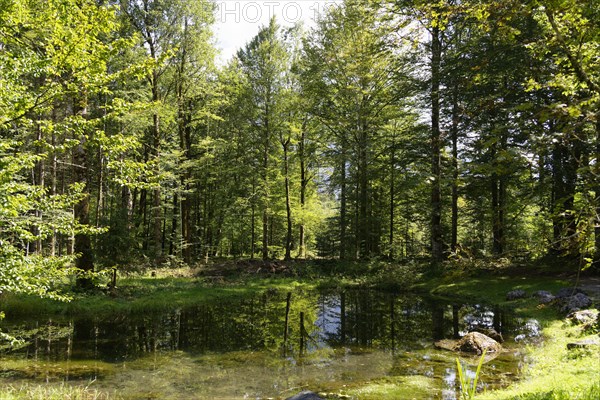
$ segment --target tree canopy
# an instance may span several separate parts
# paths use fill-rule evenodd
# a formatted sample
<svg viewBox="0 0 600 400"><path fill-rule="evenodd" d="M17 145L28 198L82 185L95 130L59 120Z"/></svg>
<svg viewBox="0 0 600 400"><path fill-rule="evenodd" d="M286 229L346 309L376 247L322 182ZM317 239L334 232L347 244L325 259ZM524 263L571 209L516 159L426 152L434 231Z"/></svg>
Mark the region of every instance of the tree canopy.
<svg viewBox="0 0 600 400"><path fill-rule="evenodd" d="M218 66L212 30L214 9L209 3L172 0L125 0L111 3L88 0L0 0L0 290L55 295L53 282L75 275L80 286L91 285L90 274L111 268L130 269L145 265L190 265L213 258L261 258L430 259L434 265L449 259L482 257L532 259L548 255L592 260L600 258L600 107L600 10L597 2L570 0L536 1L400 1L348 0L326 12L313 28L282 26L274 18L225 65Z"/></svg>

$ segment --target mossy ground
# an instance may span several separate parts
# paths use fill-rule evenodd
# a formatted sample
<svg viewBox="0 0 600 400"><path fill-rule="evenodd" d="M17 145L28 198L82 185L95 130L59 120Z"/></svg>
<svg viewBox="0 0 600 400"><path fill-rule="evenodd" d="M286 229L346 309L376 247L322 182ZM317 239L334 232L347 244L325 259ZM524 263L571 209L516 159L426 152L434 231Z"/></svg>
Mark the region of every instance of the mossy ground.
<svg viewBox="0 0 600 400"><path fill-rule="evenodd" d="M495 400L505 399L526 400L555 400L566 399L595 400L600 399L600 351L598 347L578 350L567 350L567 343L587 339L598 338L597 332L583 332L580 326L575 326L564 320L547 321L543 331L545 338L542 346L530 348L531 364L526 368L524 380L504 390L482 394L477 398Z"/></svg>

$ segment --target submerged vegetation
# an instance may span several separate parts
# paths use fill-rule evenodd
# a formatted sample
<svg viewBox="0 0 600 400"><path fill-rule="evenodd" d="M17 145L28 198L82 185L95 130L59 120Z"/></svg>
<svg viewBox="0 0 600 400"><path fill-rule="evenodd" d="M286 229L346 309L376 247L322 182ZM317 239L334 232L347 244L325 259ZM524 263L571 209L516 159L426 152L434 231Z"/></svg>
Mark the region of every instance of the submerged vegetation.
<svg viewBox="0 0 600 400"><path fill-rule="evenodd" d="M485 360L486 351L485 349L481 356L475 372L475 376L471 379L468 375L468 370L462 366L459 359L456 359L457 371L459 376L460 390L460 395L462 400L470 400L474 398L477 391L481 368Z"/></svg>

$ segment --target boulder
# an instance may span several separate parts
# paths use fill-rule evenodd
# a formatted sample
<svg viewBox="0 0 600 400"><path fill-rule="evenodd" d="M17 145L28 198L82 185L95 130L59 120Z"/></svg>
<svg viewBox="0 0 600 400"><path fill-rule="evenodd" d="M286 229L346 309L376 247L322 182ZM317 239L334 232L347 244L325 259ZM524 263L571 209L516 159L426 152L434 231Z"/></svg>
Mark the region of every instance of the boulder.
<svg viewBox="0 0 600 400"><path fill-rule="evenodd" d="M537 298L539 302L539 304L547 304L555 300L556 297L549 292L547 291L541 290L534 293L532 296Z"/></svg>
<svg viewBox="0 0 600 400"><path fill-rule="evenodd" d="M303 391L285 400L325 400L317 394L313 392L309 391Z"/></svg>
<svg viewBox="0 0 600 400"><path fill-rule="evenodd" d="M587 340L582 340L577 342L567 343L567 349L571 350L578 349L582 349L595 348L599 346L600 346L600 342L596 339L585 339Z"/></svg>
<svg viewBox="0 0 600 400"><path fill-rule="evenodd" d="M582 325L591 324L595 323L598 316L598 310L587 309L585 310L575 311L571 313L567 316L567 319L576 325Z"/></svg>
<svg viewBox="0 0 600 400"><path fill-rule="evenodd" d="M481 333L493 339L499 343L503 343L505 341L504 340L501 334L494 329L492 328L478 327L471 329L471 332L476 332Z"/></svg>
<svg viewBox="0 0 600 400"><path fill-rule="evenodd" d="M592 305L592 300L586 295L582 293L578 293L573 296L561 299L561 303L560 310L565 313L569 314L589 307Z"/></svg>
<svg viewBox="0 0 600 400"><path fill-rule="evenodd" d="M582 294L586 294L584 291L579 288L562 288L557 291L555 298L561 299L568 298L580 293Z"/></svg>
<svg viewBox="0 0 600 400"><path fill-rule="evenodd" d="M441 339L443 340L436 341L434 344L435 347L439 349L451 351L455 351L458 340L452 339Z"/></svg>
<svg viewBox="0 0 600 400"><path fill-rule="evenodd" d="M520 289L515 289L517 290L513 290L507 293L506 298L508 300L514 300L523 298L527 297L527 293L524 290Z"/></svg>
<svg viewBox="0 0 600 400"><path fill-rule="evenodd" d="M499 352L502 350L502 346L495 340L481 333L477 332L471 332L462 337L457 343L455 347L455 350L472 353L481 354L485 351L489 353L495 352Z"/></svg>
<svg viewBox="0 0 600 400"><path fill-rule="evenodd" d="M591 332L589 333L600 331L600 311L591 309L587 309L585 310L575 311L569 314L567 317L568 320L575 325L580 326L583 332Z"/></svg>

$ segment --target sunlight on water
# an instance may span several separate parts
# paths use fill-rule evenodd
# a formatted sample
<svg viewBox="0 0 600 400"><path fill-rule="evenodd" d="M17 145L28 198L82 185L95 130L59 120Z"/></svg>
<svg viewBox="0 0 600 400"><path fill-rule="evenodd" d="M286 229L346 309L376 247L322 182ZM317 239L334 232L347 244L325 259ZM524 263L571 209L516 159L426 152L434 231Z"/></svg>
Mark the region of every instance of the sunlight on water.
<svg viewBox="0 0 600 400"><path fill-rule="evenodd" d="M296 292L292 294L286 337L285 332L286 293L270 292L240 300L198 304L193 307L139 315L80 316L76 318L5 320L2 328L29 341L27 346L3 353L0 383L16 385L25 382L69 382L75 384L91 382L91 387L129 398L183 399L188 398L286 398L304 389L334 393L354 393L375 397L381 389L401 388L413 398L455 399L457 384L454 353L433 348L434 339L455 337L477 327L496 328L509 340L505 345L508 350L485 365L480 382L488 389L505 385L518 378L523 359L514 339L535 337L539 330L536 320L519 321L498 308L475 305L442 304L415 296L360 290L328 293ZM468 375L474 374L477 357L463 359L470 365Z"/></svg>

